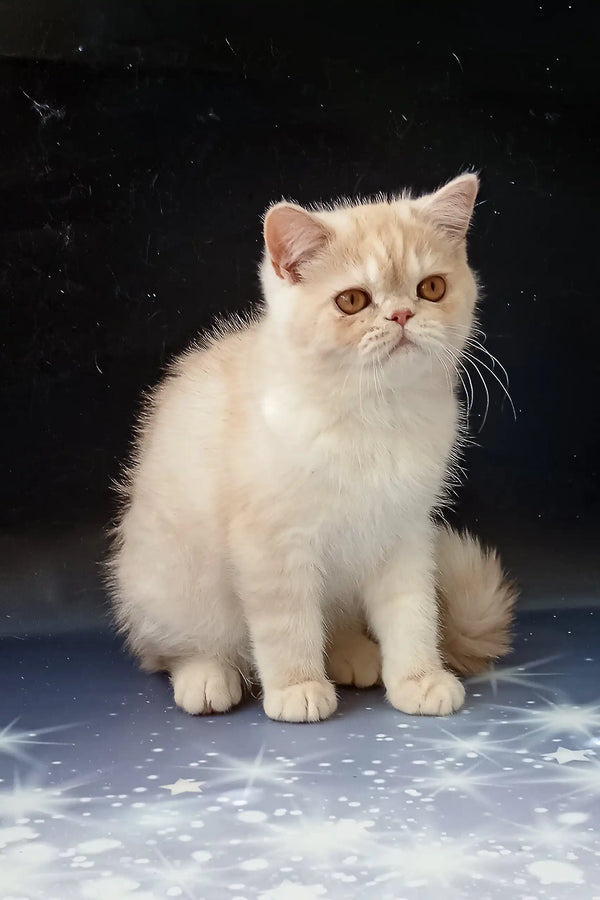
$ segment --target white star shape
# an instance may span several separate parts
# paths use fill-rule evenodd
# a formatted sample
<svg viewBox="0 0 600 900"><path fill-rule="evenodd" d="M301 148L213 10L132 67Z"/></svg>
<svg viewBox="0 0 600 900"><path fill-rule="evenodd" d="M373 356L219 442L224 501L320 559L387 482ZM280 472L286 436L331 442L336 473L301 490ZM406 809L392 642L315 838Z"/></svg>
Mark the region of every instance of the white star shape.
<svg viewBox="0 0 600 900"><path fill-rule="evenodd" d="M571 750L561 746L554 753L545 755L546 760L554 759L560 765L574 761L579 761L592 762L586 755L591 750Z"/></svg>
<svg viewBox="0 0 600 900"><path fill-rule="evenodd" d="M191 778L179 778L175 783L166 785L161 785L161 787L170 790L172 796L175 795L188 792L193 793L200 793L204 782L197 781Z"/></svg>

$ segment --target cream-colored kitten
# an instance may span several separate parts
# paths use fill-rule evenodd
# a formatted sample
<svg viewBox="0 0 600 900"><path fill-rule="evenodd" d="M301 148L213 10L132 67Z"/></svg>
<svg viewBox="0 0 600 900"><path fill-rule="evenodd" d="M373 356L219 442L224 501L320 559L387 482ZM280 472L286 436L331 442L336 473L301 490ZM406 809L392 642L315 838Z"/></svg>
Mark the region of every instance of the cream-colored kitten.
<svg viewBox="0 0 600 900"><path fill-rule="evenodd" d="M266 305L254 320L230 325L180 358L156 392L142 421L135 460L124 489L127 499L117 530L111 582L118 621L145 669L170 671L177 705L194 714L226 710L241 701L243 681L259 676L266 715L286 721L313 721L329 717L337 707L334 683L370 686L382 678L391 704L406 713L447 714L461 707L466 691L445 664L460 672L475 671L508 649L508 629L514 597L494 553L485 553L473 538L435 527L431 513L442 499L457 440L460 409L455 394L456 366L473 321L477 287L466 257L465 238L478 187L477 177L467 173L432 195L308 211L291 203L278 203L267 212L264 228L266 247L261 273Z"/></svg>

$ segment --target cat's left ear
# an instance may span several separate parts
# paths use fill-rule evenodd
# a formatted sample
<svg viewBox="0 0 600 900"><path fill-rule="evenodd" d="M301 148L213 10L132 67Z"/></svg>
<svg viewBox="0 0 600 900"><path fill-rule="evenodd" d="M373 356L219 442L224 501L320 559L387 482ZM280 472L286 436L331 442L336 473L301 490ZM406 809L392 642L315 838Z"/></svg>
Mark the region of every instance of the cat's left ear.
<svg viewBox="0 0 600 900"><path fill-rule="evenodd" d="M323 248L331 236L329 231L316 216L294 204L282 202L277 204L269 209L264 219L264 234L267 251L276 274L283 279L290 279L294 284L302 280L301 268L307 262Z"/></svg>
<svg viewBox="0 0 600 900"><path fill-rule="evenodd" d="M418 209L424 213L434 224L444 230L453 241L460 241L464 239L471 219L475 202L479 187L479 179L475 174L467 173L456 178L434 193L423 196L414 201Z"/></svg>

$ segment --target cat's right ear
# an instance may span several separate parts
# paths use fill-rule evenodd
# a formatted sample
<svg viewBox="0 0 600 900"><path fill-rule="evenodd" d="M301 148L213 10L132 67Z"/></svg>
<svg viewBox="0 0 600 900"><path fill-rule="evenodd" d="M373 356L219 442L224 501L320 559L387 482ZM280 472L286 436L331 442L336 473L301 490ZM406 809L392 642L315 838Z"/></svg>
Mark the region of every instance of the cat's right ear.
<svg viewBox="0 0 600 900"><path fill-rule="evenodd" d="M462 241L465 237L472 215L475 202L479 187L478 177L472 173L465 173L451 181L434 193L423 196L414 201L414 205L420 210L453 241Z"/></svg>
<svg viewBox="0 0 600 900"><path fill-rule="evenodd" d="M266 247L270 260L277 275L281 278L296 283L302 280L301 269L306 262L325 246L331 236L329 230L313 215L299 206L283 202L275 205L267 211L264 222L264 234Z"/></svg>

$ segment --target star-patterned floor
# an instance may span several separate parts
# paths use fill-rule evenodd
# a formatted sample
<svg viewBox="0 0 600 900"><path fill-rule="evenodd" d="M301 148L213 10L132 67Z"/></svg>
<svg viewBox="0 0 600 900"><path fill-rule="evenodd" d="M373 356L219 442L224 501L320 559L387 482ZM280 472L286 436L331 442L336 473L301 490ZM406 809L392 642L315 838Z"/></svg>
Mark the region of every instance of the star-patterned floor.
<svg viewBox="0 0 600 900"><path fill-rule="evenodd" d="M600 609L526 613L520 618L516 652L505 665L468 683L468 705L448 720L409 718L386 705L381 691L342 691L339 712L331 721L307 727L272 723L252 701L232 714L208 719L191 718L174 708L167 680L138 672L114 638L100 634L47 639L2 639L0 645L0 899L5 900L149 900L178 897L194 900L314 900L358 897L379 900L426 900L436 897L525 900L599 900L600 890Z"/></svg>

